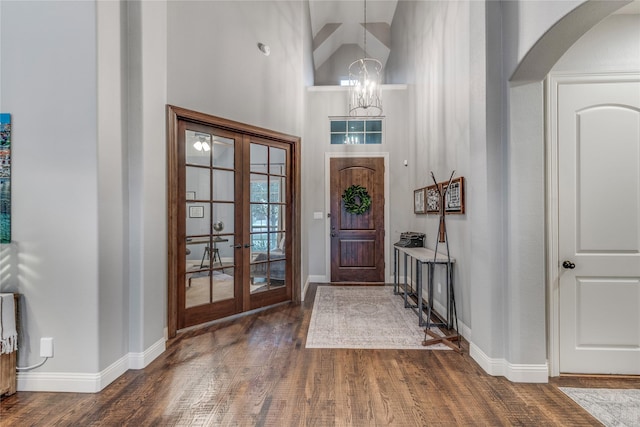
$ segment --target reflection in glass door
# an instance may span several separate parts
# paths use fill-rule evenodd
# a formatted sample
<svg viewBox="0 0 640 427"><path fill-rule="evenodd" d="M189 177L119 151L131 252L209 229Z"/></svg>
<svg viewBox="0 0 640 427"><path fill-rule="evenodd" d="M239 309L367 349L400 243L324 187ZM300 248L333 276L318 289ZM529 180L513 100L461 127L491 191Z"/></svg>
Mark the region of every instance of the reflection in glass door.
<svg viewBox="0 0 640 427"><path fill-rule="evenodd" d="M268 291L286 286L287 282L287 213L287 159L288 153L285 148L252 142L250 146L250 229L251 249L250 290L251 294Z"/></svg>
<svg viewBox="0 0 640 427"><path fill-rule="evenodd" d="M185 135L186 171L185 188L186 220L185 307L188 308L234 298L234 214L235 210L234 195L234 140L217 135L186 130Z"/></svg>
<svg viewBox="0 0 640 427"><path fill-rule="evenodd" d="M184 217L184 264L179 265L179 273L182 278L178 284L181 327L240 312L242 306L240 282L236 280L238 263L237 255L242 255L236 246L236 220L237 204L242 202L236 200L236 166L237 146L241 138L236 135L194 124L184 123L180 126L184 161Z"/></svg>

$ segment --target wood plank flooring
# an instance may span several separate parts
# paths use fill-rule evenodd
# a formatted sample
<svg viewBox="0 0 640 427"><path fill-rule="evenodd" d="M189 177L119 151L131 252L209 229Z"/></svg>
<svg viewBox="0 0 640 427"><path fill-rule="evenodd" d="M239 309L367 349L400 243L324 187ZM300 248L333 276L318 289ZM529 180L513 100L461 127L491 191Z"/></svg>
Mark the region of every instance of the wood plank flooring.
<svg viewBox="0 0 640 427"><path fill-rule="evenodd" d="M167 351L143 370L130 370L98 394L19 392L0 401L0 426L309 426L449 426L453 425L482 426L583 426L600 425L597 421L560 391L558 386L640 388L640 378L608 378L564 377L554 379L548 384L515 384L501 377L490 377L469 357L465 341L465 351L462 355L452 351L305 349L305 341L317 285L312 285L303 305L287 304L233 320L182 333L168 345Z"/></svg>

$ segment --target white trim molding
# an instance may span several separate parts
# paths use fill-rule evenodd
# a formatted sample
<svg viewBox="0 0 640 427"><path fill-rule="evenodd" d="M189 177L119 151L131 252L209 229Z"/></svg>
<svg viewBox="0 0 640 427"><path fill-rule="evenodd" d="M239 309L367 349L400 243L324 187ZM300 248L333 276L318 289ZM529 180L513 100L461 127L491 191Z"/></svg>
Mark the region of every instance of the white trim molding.
<svg viewBox="0 0 640 427"><path fill-rule="evenodd" d="M62 392L91 393L97 393L109 385L129 369L143 369L166 350L166 339L162 338L141 353L128 353L99 373L44 372L18 372L17 377L17 391Z"/></svg>
<svg viewBox="0 0 640 427"><path fill-rule="evenodd" d="M485 354L481 349L471 342L469 344L469 354L480 366L484 370L490 375L495 376L503 376L512 382L525 383L548 383L549 371L548 364L513 364L504 359L494 359Z"/></svg>

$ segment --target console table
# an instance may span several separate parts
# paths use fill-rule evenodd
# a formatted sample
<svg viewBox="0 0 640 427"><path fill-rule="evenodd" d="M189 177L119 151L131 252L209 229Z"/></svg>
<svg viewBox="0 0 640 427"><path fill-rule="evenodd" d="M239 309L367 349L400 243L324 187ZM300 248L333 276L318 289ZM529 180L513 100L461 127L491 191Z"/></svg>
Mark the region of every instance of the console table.
<svg viewBox="0 0 640 427"><path fill-rule="evenodd" d="M399 273L398 264L401 253L403 255L404 267L404 289L403 293L406 308L412 308L418 315L419 326L425 326L425 334L433 338L423 341L423 345L430 345L441 342L457 350L459 346L453 345L451 341L459 341L457 329L455 335L443 336L433 333L430 329L434 327L445 327L451 331L457 324L455 317L457 316L453 289L453 266L455 259L427 248L417 247L411 248L394 246L394 294L400 294ZM433 309L433 293L434 271L437 264L446 267L446 288L447 296L445 322L432 322L431 315L436 312ZM417 292L410 290L407 281L407 262L410 257L416 264L416 284ZM424 312L422 277L422 267L426 264L428 268L427 295L427 312L426 321L423 316ZM414 296L418 302L414 305L409 303L408 296Z"/></svg>

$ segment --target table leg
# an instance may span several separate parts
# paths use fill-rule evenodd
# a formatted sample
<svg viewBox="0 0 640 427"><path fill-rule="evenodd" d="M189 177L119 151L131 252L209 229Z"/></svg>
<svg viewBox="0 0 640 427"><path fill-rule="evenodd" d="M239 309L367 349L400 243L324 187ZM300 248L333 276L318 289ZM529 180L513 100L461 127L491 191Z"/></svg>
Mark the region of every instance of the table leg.
<svg viewBox="0 0 640 427"><path fill-rule="evenodd" d="M423 326L424 322L423 317L423 307L422 296L423 292L422 287L422 263L418 260L416 260L416 266L417 270L416 275L416 285L418 289L417 291L418 307L419 326Z"/></svg>

